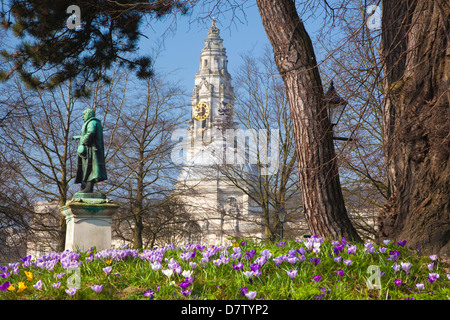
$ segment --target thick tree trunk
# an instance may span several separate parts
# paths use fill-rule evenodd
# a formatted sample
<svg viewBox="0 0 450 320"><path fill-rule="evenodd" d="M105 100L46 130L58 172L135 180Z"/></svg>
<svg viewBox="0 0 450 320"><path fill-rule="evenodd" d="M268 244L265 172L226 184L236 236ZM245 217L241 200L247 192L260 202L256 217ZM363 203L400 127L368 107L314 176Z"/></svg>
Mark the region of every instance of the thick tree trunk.
<svg viewBox="0 0 450 320"><path fill-rule="evenodd" d="M273 48L276 64L286 86L293 125L303 198L303 204L306 219L311 232L320 236L329 236L336 238L344 236L348 239L360 241L361 239L349 220L345 206L340 185L330 123L327 114L322 85L311 41L297 12L294 1L288 0L257 0L258 6L264 27Z"/></svg>
<svg viewBox="0 0 450 320"><path fill-rule="evenodd" d="M422 252L437 253L443 256L450 254L450 164L449 160L450 126L449 111L450 91L450 40L450 7L447 0L426 1L410 0L383 1L382 34L382 54L385 78L384 127L384 140L389 182L390 199L379 218L378 239L407 240L407 245L415 249L418 245Z"/></svg>

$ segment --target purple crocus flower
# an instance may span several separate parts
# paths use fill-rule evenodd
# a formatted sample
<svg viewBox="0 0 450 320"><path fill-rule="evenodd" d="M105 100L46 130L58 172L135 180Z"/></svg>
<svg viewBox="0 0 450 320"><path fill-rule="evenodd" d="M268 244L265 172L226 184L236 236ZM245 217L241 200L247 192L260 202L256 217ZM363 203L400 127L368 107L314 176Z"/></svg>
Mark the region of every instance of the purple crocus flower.
<svg viewBox="0 0 450 320"><path fill-rule="evenodd" d="M248 291L247 287L244 287L240 289L240 292L241 296L245 296L245 295Z"/></svg>
<svg viewBox="0 0 450 320"><path fill-rule="evenodd" d="M421 291L422 290L424 289L424 284L422 283L417 283L416 285L417 289Z"/></svg>
<svg viewBox="0 0 450 320"><path fill-rule="evenodd" d="M404 272L408 274L410 270L412 265L410 265L412 264L408 262L406 263L401 262L401 267Z"/></svg>
<svg viewBox="0 0 450 320"><path fill-rule="evenodd" d="M60 282L56 282L58 283L53 283L52 286L54 289L59 289L59 288L61 284Z"/></svg>
<svg viewBox="0 0 450 320"><path fill-rule="evenodd" d="M253 249L251 250L246 252L246 256L245 254L244 259L251 259L249 260L253 259L254 255L255 257L256 252L257 251Z"/></svg>
<svg viewBox="0 0 450 320"><path fill-rule="evenodd" d="M103 268L103 270L107 275L111 272L112 268L112 266L108 266L108 267Z"/></svg>
<svg viewBox="0 0 450 320"><path fill-rule="evenodd" d="M152 299L153 299L154 295L155 292L153 290L149 289L147 291L146 289L143 293L144 296L149 298Z"/></svg>
<svg viewBox="0 0 450 320"><path fill-rule="evenodd" d="M439 278L439 274L437 273L429 273L428 277L428 281L431 283L432 283L438 279Z"/></svg>
<svg viewBox="0 0 450 320"><path fill-rule="evenodd" d="M333 258L335 262L339 262L338 263L342 261L342 257L340 256L335 257Z"/></svg>
<svg viewBox="0 0 450 320"><path fill-rule="evenodd" d="M257 263L254 263L250 265L251 272L252 271L254 272L260 270L261 266L261 265Z"/></svg>
<svg viewBox="0 0 450 320"><path fill-rule="evenodd" d="M233 266L231 267L236 270L240 270L244 267L244 263L240 262L236 264L231 265Z"/></svg>
<svg viewBox="0 0 450 320"><path fill-rule="evenodd" d="M58 279L62 278L65 274L64 272L60 273L55 273L54 276L57 280Z"/></svg>
<svg viewBox="0 0 450 320"><path fill-rule="evenodd" d="M401 267L399 264L396 263L395 262L393 266L392 266L395 272L399 271Z"/></svg>
<svg viewBox="0 0 450 320"><path fill-rule="evenodd" d="M194 282L195 278L195 276L191 275L193 276L186 277L184 281L189 283L192 284Z"/></svg>
<svg viewBox="0 0 450 320"><path fill-rule="evenodd" d="M182 290L181 293L185 296L187 297L191 292L191 290Z"/></svg>
<svg viewBox="0 0 450 320"><path fill-rule="evenodd" d="M31 255L27 255L29 256L26 256L22 258L20 258L20 260L23 264L24 263L31 260Z"/></svg>
<svg viewBox="0 0 450 320"><path fill-rule="evenodd" d="M262 271L260 270L256 270L258 271L253 271L253 275L257 277L261 275Z"/></svg>
<svg viewBox="0 0 450 320"><path fill-rule="evenodd" d="M205 245L197 244L196 246L196 250L197 249L201 251L202 251L207 247Z"/></svg>
<svg viewBox="0 0 450 320"><path fill-rule="evenodd" d="M257 293L257 291L247 291L249 292L245 293L245 296L251 300L252 300L256 297Z"/></svg>
<svg viewBox="0 0 450 320"><path fill-rule="evenodd" d="M389 251L390 257L386 259L388 260L392 260L391 261L395 262L400 254L400 252L395 250L393 251Z"/></svg>
<svg viewBox="0 0 450 320"><path fill-rule="evenodd" d="M103 285L95 285L91 286L91 289L98 294L99 293L102 291L103 287Z"/></svg>
<svg viewBox="0 0 450 320"><path fill-rule="evenodd" d="M294 279L298 273L298 271L296 270L289 270L291 271L286 271L287 275L292 279Z"/></svg>
<svg viewBox="0 0 450 320"><path fill-rule="evenodd" d="M39 280L35 285L34 283L33 287L39 290L42 290L42 284L43 286L42 280Z"/></svg>
<svg viewBox="0 0 450 320"><path fill-rule="evenodd" d="M437 259L437 255L430 255L429 257L431 261L436 261Z"/></svg>
<svg viewBox="0 0 450 320"><path fill-rule="evenodd" d="M402 283L402 281L397 279L396 280L395 278L394 283L398 288Z"/></svg>
<svg viewBox="0 0 450 320"><path fill-rule="evenodd" d="M7 291L7 290L10 286L11 284L7 281L5 282L1 285L0 286L0 291Z"/></svg>
<svg viewBox="0 0 450 320"><path fill-rule="evenodd" d="M298 261L298 258L295 256L288 256L287 261L293 265L294 264Z"/></svg>
<svg viewBox="0 0 450 320"><path fill-rule="evenodd" d="M248 277L250 277L254 276L254 272L252 271L244 271L243 274Z"/></svg>
<svg viewBox="0 0 450 320"><path fill-rule="evenodd" d="M336 255L340 255L338 254L343 251L344 246L343 244L340 244L336 245L333 249L333 250Z"/></svg>
<svg viewBox="0 0 450 320"><path fill-rule="evenodd" d="M284 259L283 260L283 256L279 256L273 259L273 260L276 266L279 267L281 263L282 263Z"/></svg>
<svg viewBox="0 0 450 320"><path fill-rule="evenodd" d="M264 256L260 256L262 257L258 257L255 261L256 265L257 264L261 267L267 262L267 258Z"/></svg>
<svg viewBox="0 0 450 320"><path fill-rule="evenodd" d="M344 271L341 269L337 271L336 274L341 277L345 276L344 275Z"/></svg>
<svg viewBox="0 0 450 320"><path fill-rule="evenodd" d="M316 267L320 262L320 258L310 258L310 260Z"/></svg>
<svg viewBox="0 0 450 320"><path fill-rule="evenodd" d="M222 264L228 264L228 263L230 259L227 257L222 257L221 260Z"/></svg>
<svg viewBox="0 0 450 320"><path fill-rule="evenodd" d="M375 253L375 247L372 246L374 245L370 242L364 244L365 250L367 252L371 254Z"/></svg>
<svg viewBox="0 0 450 320"><path fill-rule="evenodd" d="M275 244L277 245L275 246L280 247L284 247L286 245L286 241L283 241Z"/></svg>
<svg viewBox="0 0 450 320"><path fill-rule="evenodd" d="M348 254L356 254L356 252L357 246L355 245L349 245L347 249Z"/></svg>
<svg viewBox="0 0 450 320"><path fill-rule="evenodd" d="M179 286L184 290L186 290L189 286L191 283L187 281L184 281L180 283Z"/></svg>
<svg viewBox="0 0 450 320"><path fill-rule="evenodd" d="M404 247L407 241L405 240L401 240L403 241L399 241L396 243L402 247Z"/></svg>
<svg viewBox="0 0 450 320"><path fill-rule="evenodd" d="M344 264L347 266L348 266L352 265L353 261L349 259L348 260L344 260Z"/></svg>
<svg viewBox="0 0 450 320"><path fill-rule="evenodd" d="M77 289L76 287L71 287L73 288L65 289L65 291L69 296L73 297L76 293Z"/></svg>
<svg viewBox="0 0 450 320"><path fill-rule="evenodd" d="M315 275L313 278L313 279L315 282L319 282L321 279L321 275Z"/></svg>
<svg viewBox="0 0 450 320"><path fill-rule="evenodd" d="M266 260L267 260L273 256L273 253L271 253L270 249L266 249L261 252L261 256L266 258Z"/></svg>

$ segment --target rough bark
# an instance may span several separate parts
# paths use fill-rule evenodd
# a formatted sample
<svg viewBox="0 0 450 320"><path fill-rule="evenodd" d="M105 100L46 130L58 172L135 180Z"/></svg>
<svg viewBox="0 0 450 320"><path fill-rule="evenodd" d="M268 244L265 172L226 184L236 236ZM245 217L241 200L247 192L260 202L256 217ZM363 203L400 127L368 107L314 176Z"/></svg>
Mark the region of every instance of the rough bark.
<svg viewBox="0 0 450 320"><path fill-rule="evenodd" d="M302 192L305 217L311 232L320 236L343 237L357 241L361 240L358 234L348 218L340 185L336 159L330 123L327 115L321 78L318 69L312 43L297 12L294 2L289 0L257 0L257 2L263 25L274 50L274 55L278 70L282 77L287 91L294 132Z"/></svg>
<svg viewBox="0 0 450 320"><path fill-rule="evenodd" d="M384 127L384 145L388 171L390 198L379 218L377 239L407 240L407 245L415 249L418 245L423 252L436 253L442 256L450 254L450 212L449 208L450 190L449 134L450 130L449 108L450 94L449 90L450 62L450 6L446 0L426 1L394 0L383 2L382 33L382 56L385 76Z"/></svg>

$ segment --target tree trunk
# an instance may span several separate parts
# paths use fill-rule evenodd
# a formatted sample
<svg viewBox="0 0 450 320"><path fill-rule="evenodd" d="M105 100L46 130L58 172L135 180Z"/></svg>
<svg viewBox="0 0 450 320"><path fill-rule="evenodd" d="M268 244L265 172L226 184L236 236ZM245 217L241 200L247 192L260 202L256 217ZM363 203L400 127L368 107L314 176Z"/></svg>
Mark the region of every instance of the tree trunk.
<svg viewBox="0 0 450 320"><path fill-rule="evenodd" d="M263 25L274 50L274 55L278 70L283 78L287 92L295 139L303 201L305 217L311 232L320 236L329 236L336 238L343 236L350 240L361 241L361 239L349 220L345 206L340 184L330 122L328 118L322 85L311 41L297 13L294 1L288 0L257 0L257 2Z"/></svg>
<svg viewBox="0 0 450 320"><path fill-rule="evenodd" d="M133 246L135 249L139 249L143 247L143 240L142 238L144 227L143 221L144 203L144 153L142 147L139 152L139 161L138 170L136 178L137 182L136 191L136 195L134 203L134 213L133 211L135 225L133 227Z"/></svg>
<svg viewBox="0 0 450 320"><path fill-rule="evenodd" d="M382 33L382 55L385 77L385 99L383 109L384 145L388 171L390 199L379 217L377 239L407 240L407 245L415 249L419 247L424 252L445 255L450 254L450 212L449 208L450 182L449 143L450 121L449 117L450 85L450 49L449 45L450 25L450 6L446 0L426 1L392 0L383 2Z"/></svg>

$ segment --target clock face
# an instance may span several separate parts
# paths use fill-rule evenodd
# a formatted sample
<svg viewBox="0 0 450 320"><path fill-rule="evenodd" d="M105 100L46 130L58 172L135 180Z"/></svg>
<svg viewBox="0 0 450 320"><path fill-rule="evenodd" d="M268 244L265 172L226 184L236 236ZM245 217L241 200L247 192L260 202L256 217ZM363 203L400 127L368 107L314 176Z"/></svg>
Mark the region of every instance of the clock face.
<svg viewBox="0 0 450 320"><path fill-rule="evenodd" d="M209 109L208 105L204 102L199 102L194 108L194 116L196 120L202 121L206 119L208 117L209 113Z"/></svg>

